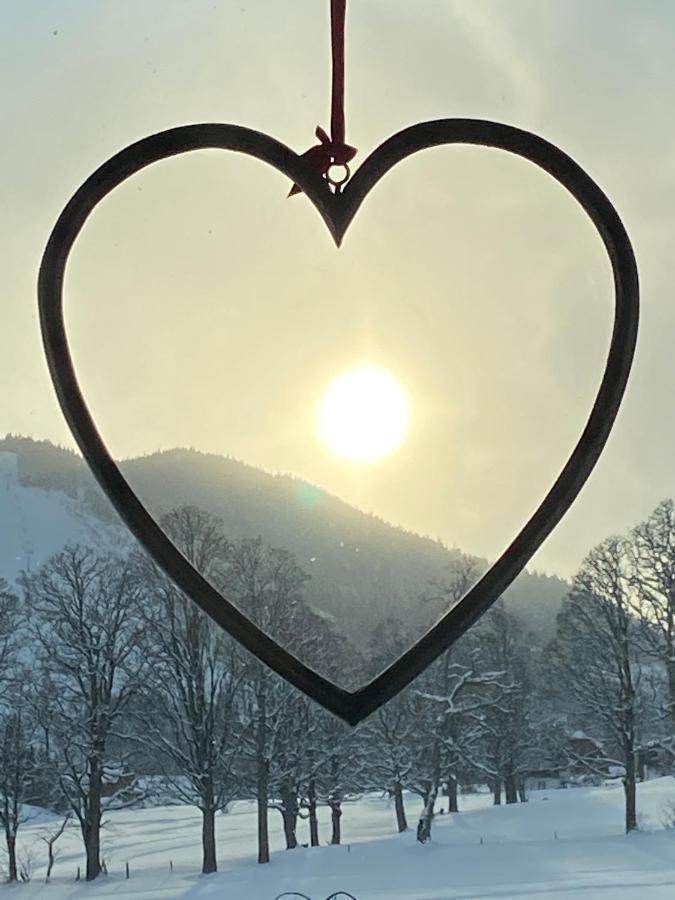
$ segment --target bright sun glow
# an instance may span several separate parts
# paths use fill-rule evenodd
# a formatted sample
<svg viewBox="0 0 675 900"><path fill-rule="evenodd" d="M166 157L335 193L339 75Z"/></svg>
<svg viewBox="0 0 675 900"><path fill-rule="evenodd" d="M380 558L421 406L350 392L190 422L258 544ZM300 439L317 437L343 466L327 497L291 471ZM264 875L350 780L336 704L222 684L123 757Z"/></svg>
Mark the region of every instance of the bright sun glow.
<svg viewBox="0 0 675 900"><path fill-rule="evenodd" d="M345 371L331 381L324 392L319 409L319 432L324 443L334 454L356 462L373 462L391 453L402 441L408 429L410 421L410 407L407 393L401 383L386 369L372 366L360 366Z"/></svg>

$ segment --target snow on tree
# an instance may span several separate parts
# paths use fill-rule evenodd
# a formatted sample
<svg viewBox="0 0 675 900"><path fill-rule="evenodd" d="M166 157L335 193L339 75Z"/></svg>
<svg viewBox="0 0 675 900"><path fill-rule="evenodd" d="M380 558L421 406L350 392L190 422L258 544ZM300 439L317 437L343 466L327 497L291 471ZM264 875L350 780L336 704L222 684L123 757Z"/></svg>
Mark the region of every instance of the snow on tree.
<svg viewBox="0 0 675 900"><path fill-rule="evenodd" d="M17 597L4 580L0 579L0 824L4 833L8 862L8 881L15 882L20 876L16 850L16 845L19 828L26 820L24 805L42 799L39 788L43 775L37 737L37 721L35 716L33 674L21 660L22 648L26 642L26 619Z"/></svg>
<svg viewBox="0 0 675 900"><path fill-rule="evenodd" d="M0 709L0 824L4 832L8 861L8 881L13 882L18 880L16 844L19 827L26 819L24 805L33 799L31 792L35 775L35 756L33 750L35 723L31 713L29 698L29 678L26 672L26 678L13 686L11 703L5 704Z"/></svg>
<svg viewBox="0 0 675 900"><path fill-rule="evenodd" d="M535 708L536 698L533 680L532 637L518 617L508 612L501 600L492 607L477 627L477 634L485 664L491 670L500 672L502 690L497 702L490 704L485 712L484 721L483 758L479 769L487 774L492 783L495 804L501 802L501 790L503 784L506 803L510 804L525 799L524 779L527 773L536 766L541 755L540 740L536 727L538 716Z"/></svg>
<svg viewBox="0 0 675 900"><path fill-rule="evenodd" d="M604 775L609 765L619 767L624 774L625 808L625 826L627 833L637 827L636 802L636 753L640 745L641 735L650 719L650 671L643 666L637 637L639 624L633 613L630 556L626 538L610 537L592 550L575 576L571 593L565 600L558 618L558 629L553 648L555 669L562 690L571 695L594 738L587 754L572 753L591 771Z"/></svg>
<svg viewBox="0 0 675 900"><path fill-rule="evenodd" d="M408 825L403 798L403 789L410 779L413 766L412 745L414 736L415 720L414 708L417 698L410 689L406 689L374 714L366 723L364 727L366 738L366 752L365 763L367 776L374 786L385 789L394 802L397 832L407 831Z"/></svg>
<svg viewBox="0 0 675 900"><path fill-rule="evenodd" d="M198 808L202 815L202 873L217 871L215 815L232 800L238 789L237 755L238 745L237 701L242 678L238 662L239 652L232 640L217 626L148 558L138 554L136 567L147 598L143 613L147 623L144 650L152 661L148 683L152 712L140 739L148 748L153 748L163 762L167 782L175 798ZM221 520L195 507L180 507L161 518L161 526L189 561L216 586L220 585L228 558L229 544L223 533Z"/></svg>
<svg viewBox="0 0 675 900"><path fill-rule="evenodd" d="M411 688L407 688L374 713L364 724L365 772L369 785L377 789L384 789L393 798L397 831L401 833L409 828L403 798L403 790L412 776L414 761L413 745L419 724L417 717L419 699ZM369 674L373 677L409 648L413 640L412 634L399 619L391 617L381 623L372 636L367 656L370 663Z"/></svg>
<svg viewBox="0 0 675 900"><path fill-rule="evenodd" d="M303 799L308 791L308 784L311 779L316 739L318 712L314 704L298 692L290 691L286 696L283 715L278 720L274 754L270 757L269 772L269 783L270 795L267 807L278 811L281 816L287 849L295 849L298 845L297 832L298 820L302 813Z"/></svg>
<svg viewBox="0 0 675 900"><path fill-rule="evenodd" d="M0 578L0 703L9 697L16 682L15 675L15 670L17 663L22 619L20 613L18 597L9 587L5 579Z"/></svg>
<svg viewBox="0 0 675 900"><path fill-rule="evenodd" d="M437 800L444 783L456 782L456 772L459 766L474 763L478 756L479 742L484 735L486 710L501 702L505 689L501 672L494 672L481 665L480 647L474 645L475 635L467 636L448 651L413 683L413 690L417 697L417 724L413 739L414 765L409 787L422 798L423 806L420 822L422 837L426 839L430 836Z"/></svg>
<svg viewBox="0 0 675 900"><path fill-rule="evenodd" d="M446 789L450 811L457 811L459 772L467 772L479 755L478 746L486 731L486 709L500 701L506 689L501 674L488 665L474 629L417 678L410 688L382 710L370 725L370 733L375 743L370 752L377 758L380 771L386 770L387 788L394 796L397 813L397 828L402 831L407 825L401 794L402 784L421 797L423 805L417 832L422 841L429 838L439 792ZM475 561L463 556L442 582L432 584L419 603L426 615L441 615L458 602L478 576ZM377 669L381 669L414 643L415 633L398 620L390 619L377 630L371 644L371 656Z"/></svg>
<svg viewBox="0 0 675 900"><path fill-rule="evenodd" d="M21 579L30 614L30 628L36 648L37 679L43 684L48 702L41 710L42 727L49 733L50 764L62 794L79 821L86 852L86 878L93 881L101 872L100 835L103 810L127 802L129 797L119 796L104 800L105 775L124 770L125 758L112 753L113 740L125 738L119 729L131 703L144 686L150 662L140 648L145 625L139 613L142 603L142 589L128 562L112 555L100 555L83 546L69 546L49 559L36 572Z"/></svg>
<svg viewBox="0 0 675 900"><path fill-rule="evenodd" d="M633 530L630 536L627 549L632 567L631 580L634 613L641 619L640 637L644 644L645 652L663 666L666 678L669 727L667 731L671 753L675 754L673 743L675 736L675 504L671 498L659 503L650 516Z"/></svg>
<svg viewBox="0 0 675 900"><path fill-rule="evenodd" d="M254 623L289 649L302 654L302 648L311 638L302 626L307 621L307 610L302 599L302 591L307 578L289 552L265 545L260 538L244 539L230 546L223 581L226 597L239 606ZM242 651L240 661L243 683L240 693L241 737L241 752L248 764L251 787L256 798L258 813L258 863L269 863L268 810L271 800L274 759L281 753L285 741L289 739L287 719L298 693L257 659ZM295 812L289 809L285 820L289 823Z"/></svg>

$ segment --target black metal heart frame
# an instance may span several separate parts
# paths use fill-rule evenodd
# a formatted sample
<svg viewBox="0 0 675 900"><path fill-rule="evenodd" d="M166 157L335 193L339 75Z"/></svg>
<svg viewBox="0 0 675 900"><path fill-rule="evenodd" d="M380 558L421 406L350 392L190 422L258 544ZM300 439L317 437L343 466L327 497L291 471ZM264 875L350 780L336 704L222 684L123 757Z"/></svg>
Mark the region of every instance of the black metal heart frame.
<svg viewBox="0 0 675 900"><path fill-rule="evenodd" d="M504 124L475 119L447 119L416 124L391 137L373 151L341 191L334 193L328 183L291 149L263 133L231 124L196 124L171 129L142 139L113 156L87 179L64 208L47 243L39 272L38 291L42 338L51 376L65 417L88 464L125 523L145 549L187 595L246 648L292 684L346 722L355 725L393 697L447 649L499 598L564 515L588 478L609 436L629 375L637 334L639 298L637 266L628 235L610 201L584 170L560 149L538 136ZM90 213L105 196L133 174L159 160L198 149L215 148L243 153L269 164L300 187L319 212L338 246L366 195L395 164L422 149L451 144L471 144L500 149L525 158L551 175L575 197L591 219L603 242L612 267L615 296L614 326L605 371L587 422L578 443L540 506L501 556L457 604L412 647L383 672L356 692L346 691L309 668L264 633L195 570L150 516L110 455L89 412L75 374L64 323L63 288L66 265L73 243Z"/></svg>

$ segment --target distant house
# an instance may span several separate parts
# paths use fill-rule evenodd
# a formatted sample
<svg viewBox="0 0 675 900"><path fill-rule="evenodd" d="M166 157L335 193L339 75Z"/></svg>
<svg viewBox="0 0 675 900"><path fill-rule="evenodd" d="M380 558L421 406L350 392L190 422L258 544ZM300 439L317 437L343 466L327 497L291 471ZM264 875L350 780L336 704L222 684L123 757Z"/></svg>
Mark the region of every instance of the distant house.
<svg viewBox="0 0 675 900"><path fill-rule="evenodd" d="M578 729L567 737L567 760L556 765L551 759L543 759L539 761L539 767L531 769L524 778L526 791L562 788L575 784L613 782L625 776L625 770L622 766L610 764L607 760L602 742ZM638 780L642 781L667 775L675 774L675 758L672 753L656 742L652 742L638 751L636 760Z"/></svg>
<svg viewBox="0 0 675 900"><path fill-rule="evenodd" d="M588 783L588 781L600 781L604 778L611 777L610 767L606 760L606 755L602 742L580 730L577 730L569 735L567 741L567 749L569 760L564 772L564 776L569 783Z"/></svg>
<svg viewBox="0 0 675 900"><path fill-rule="evenodd" d="M529 770L524 779L526 790L549 790L589 781L589 768L584 764L584 760L591 764L596 778L601 779L609 775L609 768L604 761L605 755L602 745L599 741L581 731L576 731L568 736L566 751L559 759L547 758L541 759L538 766Z"/></svg>
<svg viewBox="0 0 675 900"><path fill-rule="evenodd" d="M526 792L537 790L547 790L565 787L566 783L561 772L555 769L550 769L542 768L542 769L530 771L524 778L524 783Z"/></svg>
<svg viewBox="0 0 675 900"><path fill-rule="evenodd" d="M568 739L568 746L571 753L574 758L586 759L590 761L597 759L600 760L604 757L604 750L601 742L591 737L581 730L577 730L570 735Z"/></svg>
<svg viewBox="0 0 675 900"><path fill-rule="evenodd" d="M673 774L675 770L675 760L672 753L656 743L652 742L639 750L637 756L637 778L642 781Z"/></svg>

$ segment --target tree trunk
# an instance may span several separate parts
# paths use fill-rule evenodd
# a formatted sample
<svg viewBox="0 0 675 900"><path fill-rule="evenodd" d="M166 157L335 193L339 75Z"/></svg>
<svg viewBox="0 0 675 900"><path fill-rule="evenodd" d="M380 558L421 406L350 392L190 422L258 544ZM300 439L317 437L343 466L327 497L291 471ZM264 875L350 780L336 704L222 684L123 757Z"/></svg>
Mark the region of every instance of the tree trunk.
<svg viewBox="0 0 675 900"><path fill-rule="evenodd" d="M266 693L264 683L259 689L257 698L258 702L256 743L257 787L258 851L258 864L269 863L270 859L268 824L269 780L269 761L266 755L267 738Z"/></svg>
<svg viewBox="0 0 675 900"><path fill-rule="evenodd" d="M518 802L516 779L515 775L510 774L506 776L504 784L505 790L505 796L506 804L514 804Z"/></svg>
<svg viewBox="0 0 675 900"><path fill-rule="evenodd" d="M47 883L49 883L55 860L54 852L53 847L53 843L50 841L48 844L48 864L46 872L45 881Z"/></svg>
<svg viewBox="0 0 675 900"><path fill-rule="evenodd" d="M282 785L280 790L281 810L286 845L286 849L295 849L297 846L297 839L296 835L298 810L297 796L294 787L290 781L286 780Z"/></svg>
<svg viewBox="0 0 675 900"><path fill-rule="evenodd" d="M626 776L623 782L625 795L626 833L631 831L637 829L636 804L636 790L635 763L633 754L631 754L626 766Z"/></svg>
<svg viewBox="0 0 675 900"><path fill-rule="evenodd" d="M624 781L626 822L626 833L637 829L636 802L636 763L635 740L635 694L631 686L627 693L624 726L624 756L626 773ZM627 649L624 653L624 659L629 660ZM628 669L628 664L624 664L624 669Z"/></svg>
<svg viewBox="0 0 675 900"><path fill-rule="evenodd" d="M270 859L268 825L268 796L269 764L267 760L263 758L258 760L257 773L257 802L258 824L258 864L269 863Z"/></svg>
<svg viewBox="0 0 675 900"><path fill-rule="evenodd" d="M202 809L202 850L203 854L202 871L203 874L209 874L217 871L216 847L215 836L215 812L212 807Z"/></svg>
<svg viewBox="0 0 675 900"><path fill-rule="evenodd" d="M297 847L296 826L297 818L291 810L284 808L282 811L283 826L286 845L286 850L294 849Z"/></svg>
<svg viewBox="0 0 675 900"><path fill-rule="evenodd" d="M8 882L16 882L18 879L16 855L16 836L7 829L6 830L6 840L8 859Z"/></svg>
<svg viewBox="0 0 675 900"><path fill-rule="evenodd" d="M448 776L447 784L448 802L448 812L453 813L458 812L458 785L457 780L451 772Z"/></svg>
<svg viewBox="0 0 675 900"><path fill-rule="evenodd" d="M437 736L434 742L431 761L431 778L429 782L422 814L418 823L417 834L417 840L424 844L431 836L431 829L436 801L440 784L441 763L440 756L440 741Z"/></svg>
<svg viewBox="0 0 675 900"><path fill-rule="evenodd" d="M431 838L431 830L438 790L438 785L429 792L418 826L417 838L419 842L424 843Z"/></svg>
<svg viewBox="0 0 675 900"><path fill-rule="evenodd" d="M313 776L310 780L308 788L308 815L310 835L310 846L315 847L319 846L319 836L317 812L316 782Z"/></svg>
<svg viewBox="0 0 675 900"><path fill-rule="evenodd" d="M83 828L83 832L86 856L86 880L91 881L95 880L101 872L100 853L100 826L93 822L88 820Z"/></svg>
<svg viewBox="0 0 675 900"><path fill-rule="evenodd" d="M393 788L397 825L398 833L402 833L408 829L408 825L405 810L402 793L402 787L400 782L396 781Z"/></svg>
<svg viewBox="0 0 675 900"><path fill-rule="evenodd" d="M339 845L341 842L341 815L342 817L341 803L340 799L335 798L333 799L329 799L329 803L331 810L331 820L332 828L331 845Z"/></svg>
<svg viewBox="0 0 675 900"><path fill-rule="evenodd" d="M520 776L517 781L518 789L518 796L521 803L524 803L528 801L524 777Z"/></svg>
<svg viewBox="0 0 675 900"><path fill-rule="evenodd" d="M331 811L331 822L332 828L331 845L339 845L341 842L341 821L342 811L341 807L342 793L339 784L339 761L338 757L334 755L331 759L330 775L332 788L328 796L328 801Z"/></svg>
<svg viewBox="0 0 675 900"><path fill-rule="evenodd" d="M49 883L55 862L55 855L54 846L64 832L70 820L70 813L67 813L64 818L62 823L58 830L50 835L46 840L48 851L48 864L45 877L45 883Z"/></svg>
<svg viewBox="0 0 675 900"><path fill-rule="evenodd" d="M668 597L667 614L667 644L666 665L669 687L669 692L671 723L672 730L675 734L675 642L673 639L675 635L675 595L671 592Z"/></svg>
<svg viewBox="0 0 675 900"><path fill-rule="evenodd" d="M669 657L667 664L667 668L669 685L669 694L671 718L671 723L673 731L675 732L675 661ZM671 652L675 652L675 647Z"/></svg>
<svg viewBox="0 0 675 900"><path fill-rule="evenodd" d="M493 805L501 805L501 779L497 776L493 781Z"/></svg>
<svg viewBox="0 0 675 900"><path fill-rule="evenodd" d="M86 854L86 881L94 881L101 873L100 850L101 797L102 791L102 773L97 759L90 762L90 781L87 813L82 827Z"/></svg>

